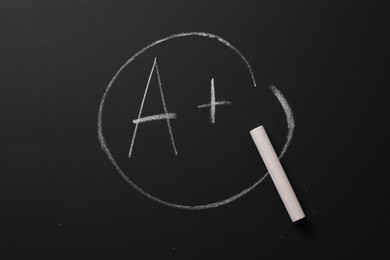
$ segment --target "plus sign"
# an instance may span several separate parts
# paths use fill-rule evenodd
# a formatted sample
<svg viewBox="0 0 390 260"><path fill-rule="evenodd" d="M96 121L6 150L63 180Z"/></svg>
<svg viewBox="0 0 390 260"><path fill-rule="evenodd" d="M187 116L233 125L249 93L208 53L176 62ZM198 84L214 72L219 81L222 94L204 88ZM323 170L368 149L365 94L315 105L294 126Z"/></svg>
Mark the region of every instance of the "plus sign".
<svg viewBox="0 0 390 260"><path fill-rule="evenodd" d="M215 94L214 78L212 78L211 81L211 88L210 90L211 94L211 98L210 103L206 104L198 105L198 108L203 108L210 107L210 122L213 124L215 124L215 120L216 106L219 105L226 105L233 104L229 101L216 101Z"/></svg>

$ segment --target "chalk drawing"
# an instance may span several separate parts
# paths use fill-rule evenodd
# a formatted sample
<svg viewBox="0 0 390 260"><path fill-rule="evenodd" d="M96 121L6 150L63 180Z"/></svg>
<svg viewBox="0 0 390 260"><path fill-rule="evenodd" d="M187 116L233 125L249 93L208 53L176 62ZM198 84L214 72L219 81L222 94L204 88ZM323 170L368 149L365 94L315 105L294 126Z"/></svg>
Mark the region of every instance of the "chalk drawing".
<svg viewBox="0 0 390 260"><path fill-rule="evenodd" d="M133 122L135 124L141 123L158 120L169 119L175 119L177 118L176 113L165 113L163 114L159 114L145 117L138 119L134 119Z"/></svg>
<svg viewBox="0 0 390 260"><path fill-rule="evenodd" d="M161 79L157 64L157 60L155 57L152 68L150 72L145 90L137 119L133 120L135 127L132 138L128 155L129 159L131 157L134 146L135 139L137 132L139 123L157 120L161 120L166 119L168 128L173 149L176 156L177 156L177 151L174 140L172 128L170 123L170 119L176 119L176 113L168 113L166 105L162 88ZM152 76L154 71L156 71L161 98L165 114L154 115L141 118L141 115L143 108L145 100L149 87Z"/></svg>
<svg viewBox="0 0 390 260"><path fill-rule="evenodd" d="M269 87L273 93L276 97L283 108L287 121L287 125L288 131L286 139L286 141L281 152L279 156L279 159L284 156L290 143L292 139L294 129L295 125L295 122L292 110L287 100L283 95L274 85L270 85Z"/></svg>
<svg viewBox="0 0 390 260"><path fill-rule="evenodd" d="M219 105L228 105L232 103L229 101L216 101L215 95L215 91L214 78L212 78L211 81L211 100L209 104L206 104L198 105L198 108L201 108L210 107L210 122L213 124L215 124L215 120L216 106Z"/></svg>
<svg viewBox="0 0 390 260"><path fill-rule="evenodd" d="M245 63L249 71L254 87L257 86L252 69L249 63L242 53L227 41L220 37L213 34L202 32L186 32L172 35L154 42L139 51L124 63L116 73L109 83L102 97L99 107L97 125L97 132L101 147L118 172L127 183L136 190L148 198L162 204L170 207L188 210L197 210L215 208L229 203L241 197L251 191L263 181L268 175L268 171L253 184L247 188L236 194L223 200L207 204L193 205L188 205L178 204L163 200L145 191L134 183L122 170L117 163L110 151L105 140L103 132L103 122L102 120L105 101L111 88L116 79L125 67L131 63L136 58L145 51L158 44L166 41L182 37L206 37L217 40L234 51L237 55L238 54ZM295 122L291 107L281 92L275 86L271 85L268 87L276 97L283 109L286 117L288 133L282 151L279 155L279 160L283 157L289 146L294 132ZM156 115L155 116L143 119L148 121L157 120L161 117L168 120L173 118L177 114L171 114L164 110L166 114ZM155 61L157 73L159 75L157 64ZM160 86L160 90L162 93L162 89Z"/></svg>

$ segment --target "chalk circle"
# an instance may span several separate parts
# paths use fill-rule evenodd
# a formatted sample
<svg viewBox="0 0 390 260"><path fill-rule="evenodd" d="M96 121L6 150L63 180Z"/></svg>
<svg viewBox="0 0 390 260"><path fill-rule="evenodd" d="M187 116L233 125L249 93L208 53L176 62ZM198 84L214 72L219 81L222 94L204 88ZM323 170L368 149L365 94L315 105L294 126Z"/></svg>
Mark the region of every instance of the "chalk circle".
<svg viewBox="0 0 390 260"><path fill-rule="evenodd" d="M129 59L127 60L125 64L121 66L109 83L104 93L99 106L97 128L98 137L102 148L122 178L136 190L148 198L167 206L175 208L190 210L210 209L227 204L239 198L255 188L258 185L269 175L267 172L252 185L236 194L223 200L208 204L194 205L186 205L173 203L161 199L145 191L134 183L120 168L110 151L105 140L103 133L102 117L105 100L116 79L123 70L128 65L141 54L150 48L160 43L173 39L183 37L189 37L193 36L198 37L207 37L212 39L218 41L228 47L238 55L245 63L249 71L254 87L257 86L252 69L249 63L242 53L227 41L216 35L204 32L186 32L172 35L154 42L139 51ZM286 118L288 130L285 143L281 152L279 155L279 160L283 157L292 139L295 124L292 110L287 101L280 91L274 86L270 84L269 88L278 100L284 111ZM249 131L248 134L248 139L249 138Z"/></svg>

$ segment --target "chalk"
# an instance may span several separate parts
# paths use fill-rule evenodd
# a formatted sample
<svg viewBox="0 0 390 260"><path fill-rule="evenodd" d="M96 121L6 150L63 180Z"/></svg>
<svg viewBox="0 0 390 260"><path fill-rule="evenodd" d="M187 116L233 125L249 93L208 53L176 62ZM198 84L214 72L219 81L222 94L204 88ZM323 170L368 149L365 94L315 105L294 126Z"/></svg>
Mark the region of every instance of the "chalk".
<svg viewBox="0 0 390 260"><path fill-rule="evenodd" d="M305 217L305 215L295 194L287 177L283 168L263 126L260 126L250 131L251 136L260 154L271 177L284 204L293 223L294 222L301 219Z"/></svg>

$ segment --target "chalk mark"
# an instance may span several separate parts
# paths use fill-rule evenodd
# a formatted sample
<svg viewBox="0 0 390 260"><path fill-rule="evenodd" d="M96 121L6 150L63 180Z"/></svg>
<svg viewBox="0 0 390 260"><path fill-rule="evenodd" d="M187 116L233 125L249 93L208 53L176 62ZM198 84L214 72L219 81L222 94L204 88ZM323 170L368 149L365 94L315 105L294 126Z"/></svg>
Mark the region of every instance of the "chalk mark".
<svg viewBox="0 0 390 260"><path fill-rule="evenodd" d="M137 132L139 123L157 120L166 119L168 128L173 149L176 156L177 156L177 151L174 140L172 128L170 123L170 119L176 119L176 113L168 113L166 105L162 88L161 80L156 57L155 58L148 79L147 83L141 104L137 119L133 120L135 127L130 146L128 157L131 158L134 146L135 139ZM162 114L154 115L141 118L141 116L144 104L149 87L152 75L154 71L156 71L160 93L164 111L166 113Z"/></svg>
<svg viewBox="0 0 390 260"><path fill-rule="evenodd" d="M163 114L158 114L141 118L139 119L134 119L133 122L135 124L147 122L152 121L168 119L175 119L177 118L176 113L169 113L165 114L165 113Z"/></svg>
<svg viewBox="0 0 390 260"><path fill-rule="evenodd" d="M273 85L269 85L269 87L278 100L282 107L284 111L286 118L288 131L286 139L286 141L279 156L280 160L284 155L286 153L287 149L289 146L292 139L293 134L295 125L295 122L292 110L287 100L279 90Z"/></svg>
<svg viewBox="0 0 390 260"><path fill-rule="evenodd" d="M216 108L217 105L226 105L233 104L229 101L216 101L215 95L215 91L214 78L212 78L211 81L211 88L210 86L211 98L210 103L206 104L198 105L198 108L201 108L210 107L210 122L213 124L215 124L215 120Z"/></svg>
<svg viewBox="0 0 390 260"><path fill-rule="evenodd" d="M193 36L206 37L217 40L230 48L238 54L243 59L247 66L251 76L254 88L257 86L252 69L249 63L239 50L237 49L228 42L220 37L209 33L201 32L189 32L185 33L181 33L172 35L154 42L140 50L123 64L110 81L105 91L104 92L100 103L97 120L97 133L102 150L106 153L109 159L117 171L128 184L143 195L150 199L167 206L180 209L191 210L198 210L215 208L229 203L241 197L251 191L257 186L270 174L266 173L252 185L236 194L223 200L208 204L190 205L177 204L162 200L143 190L130 179L122 170L111 153L107 145L103 132L103 110L105 102L109 92L120 73L135 59L145 51L162 42L176 38ZM283 157L289 146L293 135L295 124L292 110L287 101L281 93L274 85L268 86L273 92L279 102L286 101L281 104L286 116L288 133L283 149L279 156L279 160Z"/></svg>

